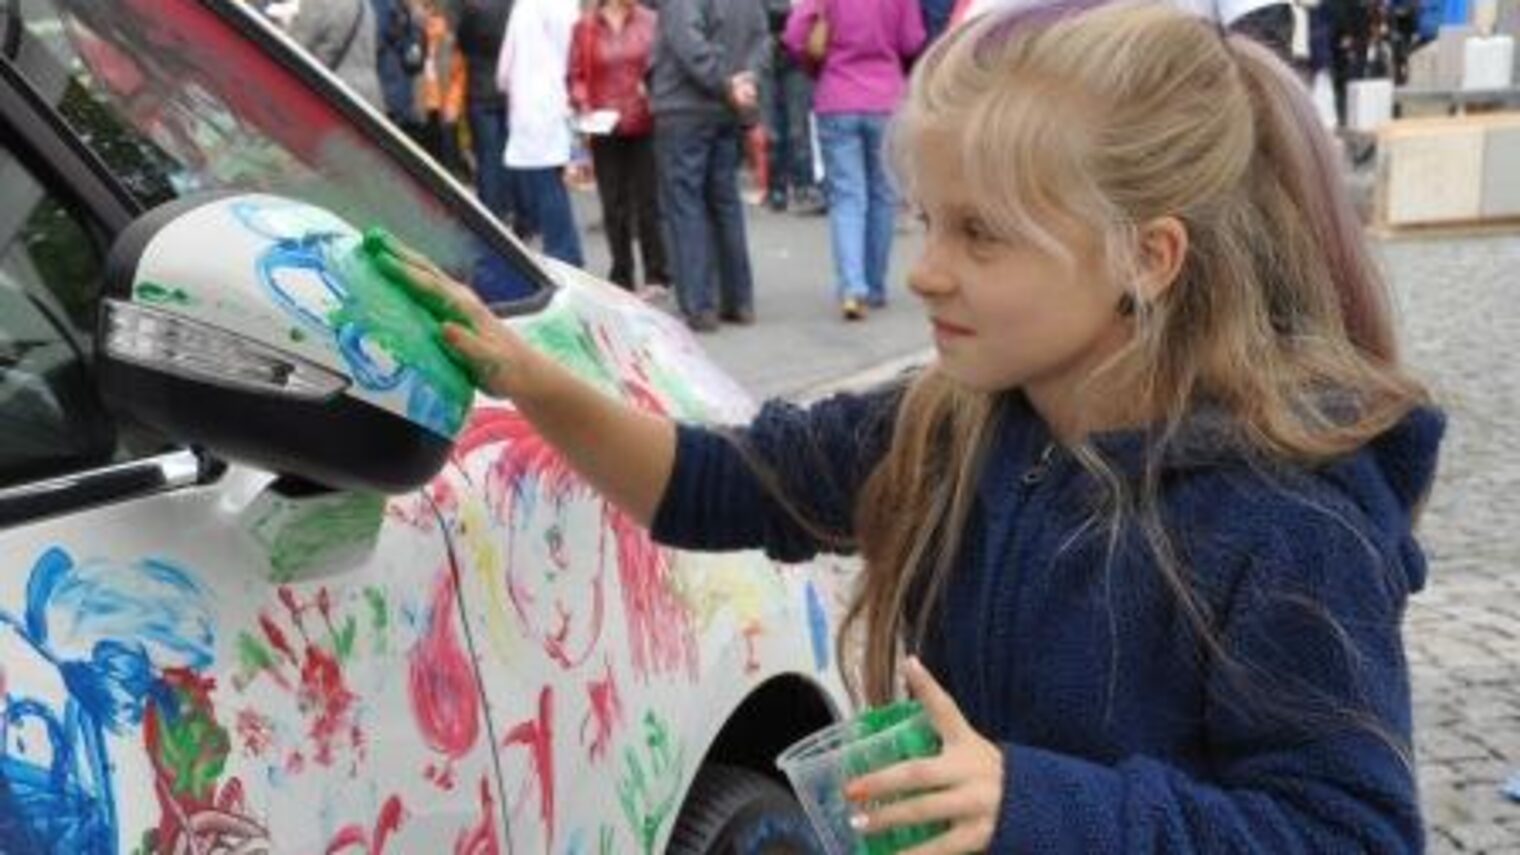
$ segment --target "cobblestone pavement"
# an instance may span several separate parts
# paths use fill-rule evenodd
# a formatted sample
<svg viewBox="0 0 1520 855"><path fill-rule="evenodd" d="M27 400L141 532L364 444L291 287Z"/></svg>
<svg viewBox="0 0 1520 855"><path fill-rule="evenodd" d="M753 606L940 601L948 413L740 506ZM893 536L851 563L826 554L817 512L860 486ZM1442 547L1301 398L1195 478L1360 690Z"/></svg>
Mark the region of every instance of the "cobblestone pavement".
<svg viewBox="0 0 1520 855"><path fill-rule="evenodd" d="M1520 853L1520 803L1506 800L1498 790L1504 779L1520 770L1520 352L1520 236L1444 241L1394 242L1380 251L1399 297L1407 359L1422 373L1448 410L1449 424L1438 481L1422 522L1421 535L1431 562L1428 588L1410 601L1406 632L1414 689L1417 760L1432 853Z"/></svg>

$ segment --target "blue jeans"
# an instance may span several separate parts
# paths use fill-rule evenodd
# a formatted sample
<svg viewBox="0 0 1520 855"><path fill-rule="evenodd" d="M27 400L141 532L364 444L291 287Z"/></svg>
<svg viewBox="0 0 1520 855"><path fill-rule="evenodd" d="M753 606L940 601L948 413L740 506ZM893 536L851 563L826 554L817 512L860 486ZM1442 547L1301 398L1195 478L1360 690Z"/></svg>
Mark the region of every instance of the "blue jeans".
<svg viewBox="0 0 1520 855"><path fill-rule="evenodd" d="M582 266L584 262L578 234L567 190L563 180L563 167L528 168L522 169L508 167L519 194L518 200L529 220L537 225L542 233L544 254L576 266Z"/></svg>
<svg viewBox="0 0 1520 855"><path fill-rule="evenodd" d="M518 205L513 189L511 175L504 165L503 157L508 137L507 115L504 104L471 104L468 109L468 119L476 168L476 185L477 193L484 206L509 227L514 226Z"/></svg>
<svg viewBox="0 0 1520 855"><path fill-rule="evenodd" d="M753 281L747 248L743 210L737 184L741 153L741 128L731 121L656 121L655 138L660 204L664 217L667 256L681 310L688 318L753 311Z"/></svg>
<svg viewBox="0 0 1520 855"><path fill-rule="evenodd" d="M888 115L875 113L820 114L817 119L829 198L829 215L837 297L863 299L875 304L885 304L887 270L893 238L896 198L883 161L883 142Z"/></svg>

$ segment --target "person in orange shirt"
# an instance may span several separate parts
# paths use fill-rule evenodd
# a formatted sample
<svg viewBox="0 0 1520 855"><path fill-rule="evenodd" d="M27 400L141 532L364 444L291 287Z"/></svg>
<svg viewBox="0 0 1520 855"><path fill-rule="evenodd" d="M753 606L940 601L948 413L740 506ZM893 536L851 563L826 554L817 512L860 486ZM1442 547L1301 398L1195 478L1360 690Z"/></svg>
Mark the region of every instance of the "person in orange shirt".
<svg viewBox="0 0 1520 855"><path fill-rule="evenodd" d="M464 108L466 85L466 72L464 60L457 47L453 26L438 0L420 0L419 14L423 21L427 52L418 87L420 111L425 120L421 142L425 150L447 169L460 177L468 174L458 141L458 124Z"/></svg>

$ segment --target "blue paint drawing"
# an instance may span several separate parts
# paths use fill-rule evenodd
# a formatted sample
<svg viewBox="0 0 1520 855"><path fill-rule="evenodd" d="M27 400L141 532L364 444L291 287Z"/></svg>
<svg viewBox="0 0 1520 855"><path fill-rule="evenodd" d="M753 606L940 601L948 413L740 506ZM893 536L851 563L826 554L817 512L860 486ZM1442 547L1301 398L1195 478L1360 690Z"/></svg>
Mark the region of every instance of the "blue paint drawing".
<svg viewBox="0 0 1520 855"><path fill-rule="evenodd" d="M810 581L806 584L807 610L815 669L821 671L828 667L830 642L828 617L821 597L814 583Z"/></svg>
<svg viewBox="0 0 1520 855"><path fill-rule="evenodd" d="M165 669L203 669L211 664L214 648L213 619L203 591L186 572L164 561L145 560L127 566L98 560L80 564L56 546L40 555L28 578L25 611L18 616L0 608L0 626L12 631L61 677L66 696L60 709L40 699L11 694L8 686L0 687L0 852L69 853L73 855L116 854L119 834L106 738L140 725L149 701L162 703L165 685L159 677Z"/></svg>
<svg viewBox="0 0 1520 855"><path fill-rule="evenodd" d="M464 423L474 388L431 336L436 324L424 310L414 305L369 264L360 234L320 208L276 201L260 202L245 200L230 205L231 214L252 233L270 242L257 259L257 278L270 299L311 334L332 340L356 384L369 392L404 394L406 414L412 421L451 439Z"/></svg>

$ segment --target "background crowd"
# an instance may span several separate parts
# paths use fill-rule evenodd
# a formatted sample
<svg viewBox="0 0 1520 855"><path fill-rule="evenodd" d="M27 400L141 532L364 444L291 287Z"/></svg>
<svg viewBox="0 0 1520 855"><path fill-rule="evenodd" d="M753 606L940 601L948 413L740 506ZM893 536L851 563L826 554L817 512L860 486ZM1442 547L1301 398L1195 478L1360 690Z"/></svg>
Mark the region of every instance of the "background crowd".
<svg viewBox="0 0 1520 855"><path fill-rule="evenodd" d="M742 187L747 174L751 202L800 215L827 213L833 259L830 293L842 320L857 321L888 304L888 259L902 202L895 193L882 143L888 118L902 100L913 61L944 28L1003 0L283 0L254 0L261 10L458 177L473 183L483 204L524 240L564 263L585 264L568 185L595 185L611 262L605 276L622 287L656 299L669 289L690 328L703 332L756 321ZM1178 4L1265 42L1301 69L1307 82L1322 73L1332 81L1337 118L1344 124L1347 82L1365 75L1396 75L1411 46L1433 35L1439 4L1400 0L1177 0Z"/></svg>

